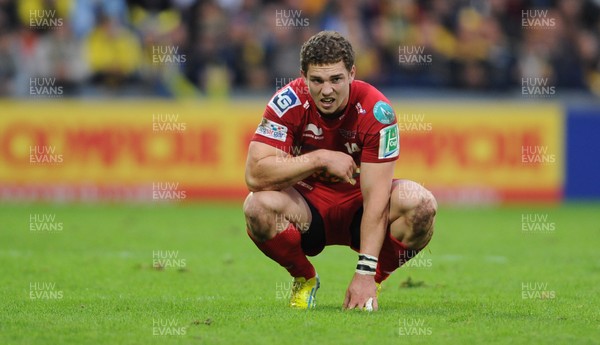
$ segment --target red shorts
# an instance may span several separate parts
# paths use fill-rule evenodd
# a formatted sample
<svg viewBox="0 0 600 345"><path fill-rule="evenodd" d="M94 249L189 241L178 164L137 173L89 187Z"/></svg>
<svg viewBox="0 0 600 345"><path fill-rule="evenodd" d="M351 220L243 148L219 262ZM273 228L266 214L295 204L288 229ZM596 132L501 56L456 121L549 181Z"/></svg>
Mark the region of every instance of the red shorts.
<svg viewBox="0 0 600 345"><path fill-rule="evenodd" d="M363 197L359 188L354 191L342 193L338 191L325 187L320 186L312 189L307 188L302 185L296 185L295 188L304 198L311 209L312 217L311 225L307 231L302 234L302 247L305 254L311 256L317 255L328 245L341 245L348 246L357 251L360 249L360 226L362 215Z"/></svg>

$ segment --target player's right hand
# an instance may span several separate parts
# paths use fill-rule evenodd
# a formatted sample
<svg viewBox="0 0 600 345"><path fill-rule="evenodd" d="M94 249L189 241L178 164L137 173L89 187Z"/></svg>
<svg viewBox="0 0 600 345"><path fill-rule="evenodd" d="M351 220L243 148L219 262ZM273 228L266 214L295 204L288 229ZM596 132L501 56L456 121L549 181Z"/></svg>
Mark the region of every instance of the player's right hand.
<svg viewBox="0 0 600 345"><path fill-rule="evenodd" d="M356 183L354 177L358 170L353 158L349 155L343 152L321 149L318 153L324 168L329 174L339 178L353 185Z"/></svg>
<svg viewBox="0 0 600 345"><path fill-rule="evenodd" d="M361 310L372 311L378 311L377 291L377 287L373 276L363 275L356 273L355 274L347 290L343 304L343 309L352 309L356 308Z"/></svg>

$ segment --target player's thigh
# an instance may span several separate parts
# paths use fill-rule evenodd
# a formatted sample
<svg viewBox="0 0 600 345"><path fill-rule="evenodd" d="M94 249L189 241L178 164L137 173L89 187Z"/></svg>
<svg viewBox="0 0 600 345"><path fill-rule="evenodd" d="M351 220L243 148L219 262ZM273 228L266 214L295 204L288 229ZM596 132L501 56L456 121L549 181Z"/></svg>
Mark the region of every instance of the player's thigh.
<svg viewBox="0 0 600 345"><path fill-rule="evenodd" d="M246 199L244 205L244 212L247 217L268 217L267 221L272 224L279 222L288 221L300 225L310 224L312 218L310 209L306 201L298 191L291 187L279 191L263 191L250 193Z"/></svg>

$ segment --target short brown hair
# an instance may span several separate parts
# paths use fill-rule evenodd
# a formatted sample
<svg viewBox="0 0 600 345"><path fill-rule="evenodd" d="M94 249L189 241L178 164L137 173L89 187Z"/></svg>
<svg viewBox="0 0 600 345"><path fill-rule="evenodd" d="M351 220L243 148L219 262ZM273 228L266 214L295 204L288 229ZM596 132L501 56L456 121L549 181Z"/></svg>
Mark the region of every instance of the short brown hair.
<svg viewBox="0 0 600 345"><path fill-rule="evenodd" d="M350 42L339 33L335 31L322 31L309 38L303 45L300 52L300 60L302 72L306 73L309 65L317 65L332 64L342 61L349 72L354 64L354 52Z"/></svg>

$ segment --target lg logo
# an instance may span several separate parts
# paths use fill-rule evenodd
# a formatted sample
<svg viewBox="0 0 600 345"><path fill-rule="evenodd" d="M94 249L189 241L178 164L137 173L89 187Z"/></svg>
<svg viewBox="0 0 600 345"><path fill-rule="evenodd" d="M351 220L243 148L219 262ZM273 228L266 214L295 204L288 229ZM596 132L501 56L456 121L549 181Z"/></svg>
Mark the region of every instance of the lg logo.
<svg viewBox="0 0 600 345"><path fill-rule="evenodd" d="M269 105L275 112L279 117L283 116L288 110L296 106L301 104L299 99L291 87L288 86L273 97L273 98L269 103Z"/></svg>
<svg viewBox="0 0 600 345"><path fill-rule="evenodd" d="M278 107L282 110L283 110L289 106L293 103L293 101L291 97L285 94L282 94L277 97L276 103Z"/></svg>

